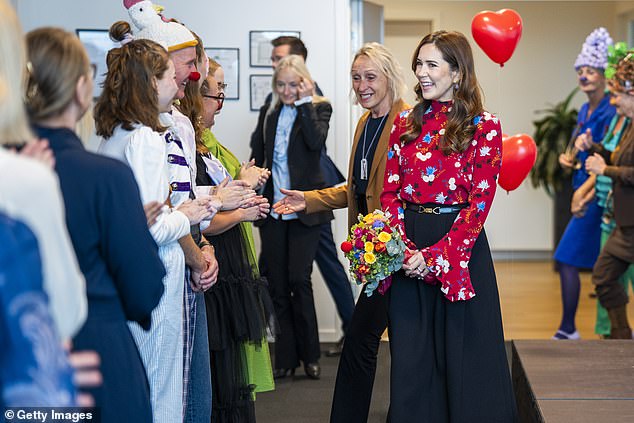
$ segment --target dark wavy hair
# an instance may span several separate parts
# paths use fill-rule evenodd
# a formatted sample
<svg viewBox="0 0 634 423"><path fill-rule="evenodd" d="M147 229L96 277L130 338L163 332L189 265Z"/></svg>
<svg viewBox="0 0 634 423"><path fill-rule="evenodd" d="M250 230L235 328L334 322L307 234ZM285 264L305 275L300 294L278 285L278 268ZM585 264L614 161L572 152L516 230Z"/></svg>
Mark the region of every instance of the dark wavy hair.
<svg viewBox="0 0 634 423"><path fill-rule="evenodd" d="M454 90L452 110L448 113L447 123L444 136L440 139L440 147L444 154L448 155L454 152L462 152L466 150L476 129L473 121L476 116L483 112L482 93L475 73L473 55L468 41L462 33L455 31L445 31L441 30L427 35L420 42L414 51L412 58L412 71L416 72L416 64L421 47L427 44L433 44L441 53L444 60L449 63L451 70L458 72L459 80ZM414 89L417 96L417 103L408 119L408 130L401 137L402 142L409 142L418 138L421 133L423 115L432 102L423 98L421 87L418 83Z"/></svg>
<svg viewBox="0 0 634 423"><path fill-rule="evenodd" d="M159 109L156 79L161 79L168 68L169 57L166 50L158 43L145 39L131 41L118 48L109 51L107 57L107 65L108 71L104 80L102 93L96 103L94 110L94 115L97 135L107 138L111 137L116 126L121 125L123 129L132 130L135 123L147 126L158 132L162 132L167 129L159 123ZM123 22L117 22L111 28L111 37L118 41L122 40L127 31L121 29ZM118 30L114 31L116 25Z"/></svg>

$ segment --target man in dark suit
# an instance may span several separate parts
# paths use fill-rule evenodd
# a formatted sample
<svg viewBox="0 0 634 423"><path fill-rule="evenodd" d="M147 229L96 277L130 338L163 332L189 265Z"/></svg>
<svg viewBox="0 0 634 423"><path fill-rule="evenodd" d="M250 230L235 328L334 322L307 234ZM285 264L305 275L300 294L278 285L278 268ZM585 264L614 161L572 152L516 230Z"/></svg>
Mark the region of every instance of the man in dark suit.
<svg viewBox="0 0 634 423"><path fill-rule="evenodd" d="M320 238L315 260L321 273L332 296L342 323L342 328L344 335L351 319L354 308L354 299L351 287L346 272L338 258L330 221L321 225ZM299 38L291 36L281 36L271 41L273 48L271 56L271 64L274 69L282 58L291 54L300 55L306 62L307 50L304 44ZM325 145L321 152L320 166L327 188L344 182L345 178L328 155ZM327 356L340 356L344 338L342 337L333 348L326 352ZM316 83L315 92L319 95L324 95ZM270 104L271 94L265 99L265 104Z"/></svg>

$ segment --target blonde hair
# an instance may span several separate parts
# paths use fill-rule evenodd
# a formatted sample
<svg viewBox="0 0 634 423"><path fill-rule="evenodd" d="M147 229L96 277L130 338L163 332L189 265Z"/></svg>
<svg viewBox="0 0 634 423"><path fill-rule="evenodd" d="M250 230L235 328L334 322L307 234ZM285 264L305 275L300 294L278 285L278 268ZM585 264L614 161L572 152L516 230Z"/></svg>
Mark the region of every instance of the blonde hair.
<svg viewBox="0 0 634 423"><path fill-rule="evenodd" d="M381 72L386 78L388 82L388 88L393 104L401 99L407 89L402 68L391 52L383 45L375 42L371 42L365 44L358 50L353 59L352 64L361 56L367 57ZM358 102L355 95L355 103Z"/></svg>
<svg viewBox="0 0 634 423"><path fill-rule="evenodd" d="M298 55L288 55L280 60L273 75L272 82L272 100L267 113L271 113L280 103L279 95L276 89L277 80L281 71L285 69L289 69L300 77L301 79L310 81L314 83L302 57ZM313 95L313 103L325 102L328 100L321 96Z"/></svg>
<svg viewBox="0 0 634 423"><path fill-rule="evenodd" d="M33 136L30 130L23 100L26 71L26 62L25 47L22 29L16 14L7 0L0 0L0 55L2 59L0 63L0 144L19 144L32 140Z"/></svg>
<svg viewBox="0 0 634 423"><path fill-rule="evenodd" d="M83 76L89 75L90 69L90 63L83 46L76 35L59 28L45 27L29 32L26 37L29 59L32 65L32 71L29 75L26 94L26 103L29 116L35 122L60 115L68 106L72 102L75 95L77 81Z"/></svg>
<svg viewBox="0 0 634 423"><path fill-rule="evenodd" d="M210 57L208 57L209 62L208 73L209 74L213 75L216 71L218 69L222 67L217 61Z"/></svg>

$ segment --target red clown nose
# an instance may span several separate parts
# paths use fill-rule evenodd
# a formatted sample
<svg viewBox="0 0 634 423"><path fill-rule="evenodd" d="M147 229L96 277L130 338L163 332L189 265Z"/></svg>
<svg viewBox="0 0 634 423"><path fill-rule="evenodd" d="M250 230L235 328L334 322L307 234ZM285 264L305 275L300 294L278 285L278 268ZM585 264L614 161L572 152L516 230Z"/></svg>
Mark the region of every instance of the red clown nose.
<svg viewBox="0 0 634 423"><path fill-rule="evenodd" d="M193 81L197 81L200 79L201 75L199 72L195 71L192 71L189 76L189 80Z"/></svg>

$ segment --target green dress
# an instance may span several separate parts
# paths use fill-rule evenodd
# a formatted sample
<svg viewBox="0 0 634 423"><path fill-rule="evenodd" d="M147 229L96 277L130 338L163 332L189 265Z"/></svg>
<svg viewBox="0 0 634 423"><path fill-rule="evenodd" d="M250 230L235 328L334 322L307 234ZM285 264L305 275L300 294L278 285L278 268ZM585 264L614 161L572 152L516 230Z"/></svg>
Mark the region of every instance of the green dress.
<svg viewBox="0 0 634 423"><path fill-rule="evenodd" d="M251 342L247 342L243 343L244 351L246 358L248 378L249 384L254 385L254 392L264 392L274 390L275 386L272 371L268 343L264 338L261 343L257 345ZM202 135L203 142L213 156L219 160L231 176L233 178L237 178L241 166L240 162L231 151L221 144L209 129L205 129ZM254 270L254 272L258 272L257 262L252 227L251 222L240 222L240 229L248 247L247 252L249 262Z"/></svg>

